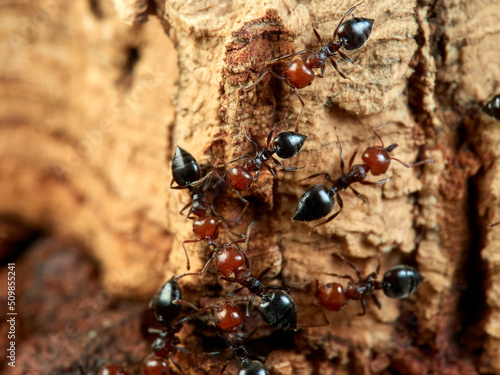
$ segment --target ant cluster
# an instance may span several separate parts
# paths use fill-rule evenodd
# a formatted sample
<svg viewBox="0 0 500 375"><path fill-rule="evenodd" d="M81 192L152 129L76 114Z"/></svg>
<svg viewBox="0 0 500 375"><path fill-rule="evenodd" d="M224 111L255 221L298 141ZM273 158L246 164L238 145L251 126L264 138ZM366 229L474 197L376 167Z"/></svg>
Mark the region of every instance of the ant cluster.
<svg viewBox="0 0 500 375"><path fill-rule="evenodd" d="M182 244L185 253L187 271L191 268L186 244L204 242L212 251L201 271L184 273L173 277L162 286L149 305L162 329L150 329L157 337L152 345L152 354L143 362L144 375L171 374L170 361L182 375L184 371L173 358L177 352L192 353L187 349L183 348L177 335L185 323L204 313L210 312L218 335L225 341L240 365L238 375L260 375L269 374L262 360L252 359L244 345L253 333L246 333L245 324L250 318L257 297L257 309L266 323L278 330L297 331L297 308L290 294L292 290L311 282L285 286L267 285L260 280L273 268L272 263L257 276L252 272L250 259L241 244L249 246L251 233L257 223L252 222L244 234L238 233L217 209L217 197L226 189L230 189L245 206L238 220L251 203L240 194L249 190L265 167L275 179L278 171L290 172L297 171L301 167L286 167L276 158L287 159L295 157L303 147L308 136L298 133L298 123L305 104L298 90L310 85L316 77L324 77L327 58L342 78L349 78L339 70L337 63L332 57L337 55L349 62L353 63L344 52L361 48L369 40L374 20L358 17L346 18L356 9L357 4L346 12L335 29L331 40L317 51L305 50L271 60L269 64L293 57L282 76L268 69L252 84L242 89L248 92L269 75L286 82L296 93L302 106L294 131L276 132L282 121L271 128L264 147L246 131L245 135L253 151L235 158L221 165L215 165L204 171L191 153L177 146L171 165L172 177L171 188L187 190L191 201L180 210L180 214L187 210L187 218L193 221L192 230L196 238L184 240ZM362 154L362 164L354 164L356 153L350 158L347 173L345 169L341 142L337 134L338 148L342 175L334 179L326 172L316 173L306 178L322 176L330 183L330 187L320 184L310 187L299 200L293 217L294 221L313 221L326 218L319 226L334 220L344 209L341 192L350 188L361 201L367 199L353 188L352 184L374 185L386 183L390 177L374 182L366 181L368 174L379 176L386 173L393 159L409 169L434 161L428 159L410 165L390 155L398 144L386 146L378 132L380 126L372 129L381 146L368 147ZM332 311L342 310L353 300L360 301L362 308L360 315L365 315L366 297L371 296L379 310L381 306L375 294L381 289L387 297L401 299L416 291L424 279L416 269L407 265L400 265L390 268L378 282L380 266L365 278L349 259L341 257L356 272L357 280L348 275L329 273L328 275L349 280L347 286L334 282L320 286L318 279L311 280L316 284L315 296L320 306ZM189 276L203 276L213 266L220 280L235 284L236 289L214 306L200 306L183 299L179 280ZM241 310L240 303L231 298L245 288L251 296L245 303L245 313ZM225 229L227 240L220 240L220 229ZM323 44L318 32L314 28L314 34L319 42ZM332 214L335 204L339 206L338 211ZM315 73L313 69L320 69L320 74ZM299 57L307 54L305 61ZM183 308L191 311L183 314ZM218 351L204 355L216 355ZM109 371L109 375L121 373Z"/></svg>

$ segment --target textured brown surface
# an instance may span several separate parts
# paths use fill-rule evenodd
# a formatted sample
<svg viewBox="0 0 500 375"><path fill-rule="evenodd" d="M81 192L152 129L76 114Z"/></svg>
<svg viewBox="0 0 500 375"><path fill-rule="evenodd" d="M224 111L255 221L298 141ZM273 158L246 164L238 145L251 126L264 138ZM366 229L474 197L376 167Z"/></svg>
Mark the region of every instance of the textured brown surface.
<svg viewBox="0 0 500 375"><path fill-rule="evenodd" d="M372 36L364 48L349 53L354 65L338 59L340 69L352 80L343 80L328 64L325 76L300 92L306 103L299 130L309 136L302 152L284 164L308 167L274 181L266 171L247 194L256 197L236 230L244 232L249 222L257 220L249 251L255 275L273 263L272 277L282 273L276 283L300 282L318 276L321 282L332 280L322 272L349 273L349 269L330 255L337 251L353 260L363 273L373 272L379 257L383 272L394 264L413 261L426 279L416 295L400 303L381 296L381 312L369 300L367 316L357 317L360 305L353 303L341 313L327 313L330 326L304 328L297 336L266 338L270 329L258 329L251 344L257 354L267 355L266 365L273 374L444 374L500 373L500 226L487 230L487 223L500 220L500 174L497 160L500 155L500 123L475 110L500 90L500 8L496 1L417 2L364 2L354 14L375 19ZM143 301L111 313L114 323L127 319L137 328L141 307L163 280L186 270L181 242L192 237L191 223L177 213L190 199L185 191L169 191L171 155L177 144L190 151L202 163L224 162L249 150L244 128L263 142L271 126L291 114L293 122L301 107L293 90L271 77L248 93L240 91L268 68L263 62L294 50L319 47L311 28L314 24L325 42L351 2L339 1L327 6L321 1L147 1L129 0L74 2L51 0L36 2L3 0L1 6L2 64L0 68L0 213L56 237L70 237L82 244L99 268L89 273L83 298L102 287L117 298L138 298ZM379 143L369 129L390 120L380 132L386 144L398 143L394 156L407 162L431 157L437 163L413 170L394 162L386 175L393 178L383 186L356 187L369 201L364 204L350 192L342 194L345 210L335 221L307 236L313 225L290 222L298 196L315 181L298 181L319 169L338 177L340 172L334 127L338 129L347 160L354 151ZM66 308L56 320L41 313L53 303L39 298L38 326L22 327L27 353L18 359L28 363L46 335L56 334L71 315L75 301L57 301ZM40 373L68 373L78 361L91 374L100 362L117 356L114 350L89 346L79 353L69 352ZM203 278L183 279L187 299L209 305L234 286L205 288L218 282L214 272ZM292 291L302 326L322 324L322 314L314 299L312 285ZM185 374L218 373L222 365L216 361L179 357ZM131 355L124 360L134 374L148 343L130 327ZM244 207L230 191L219 199L220 210L233 221ZM189 247L193 269L199 269L208 257L204 245ZM15 224L2 224L3 237L25 238ZM92 321L81 330L95 330L103 335L96 345L114 336ZM181 334L186 344L200 349L200 337L190 334L190 326ZM2 255L15 258L16 246L2 246ZM33 255L31 268L44 267L44 260ZM55 279L65 284L72 276L61 271ZM36 277L27 272L18 283L26 283ZM51 296L64 295L64 290L55 289ZM285 63L272 67L280 74ZM233 364L226 372L236 373Z"/></svg>

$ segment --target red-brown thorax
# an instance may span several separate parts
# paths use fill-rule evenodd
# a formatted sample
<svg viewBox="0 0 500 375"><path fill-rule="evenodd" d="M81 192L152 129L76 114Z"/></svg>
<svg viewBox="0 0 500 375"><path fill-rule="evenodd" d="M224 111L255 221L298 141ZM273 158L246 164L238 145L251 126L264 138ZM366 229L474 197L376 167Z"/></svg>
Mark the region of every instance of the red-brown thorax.
<svg viewBox="0 0 500 375"><path fill-rule="evenodd" d="M315 77L315 73L310 69L306 65L301 59L294 59L289 65L285 72L284 76L288 85L293 88L301 89L310 85L313 81Z"/></svg>
<svg viewBox="0 0 500 375"><path fill-rule="evenodd" d="M247 172L242 166L237 166L230 169L227 174L226 179L227 184L232 188L236 190L241 191L245 190L250 187L253 181L253 178L251 174Z"/></svg>

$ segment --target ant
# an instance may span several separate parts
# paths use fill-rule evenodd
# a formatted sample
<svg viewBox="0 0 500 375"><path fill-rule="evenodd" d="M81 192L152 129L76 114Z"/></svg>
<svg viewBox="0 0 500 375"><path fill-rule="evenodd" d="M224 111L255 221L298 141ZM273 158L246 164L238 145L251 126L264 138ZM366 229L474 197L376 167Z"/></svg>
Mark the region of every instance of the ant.
<svg viewBox="0 0 500 375"><path fill-rule="evenodd" d="M258 308L266 322L278 329L296 329L296 323L297 313L295 304L289 295L278 287L267 287L259 281L260 279L272 269L272 265L265 269L257 278L253 276L250 270L250 262L245 252L239 244L245 242L248 244L250 232L256 224L253 221L248 228L245 238L222 244L216 245L212 256L206 263L200 272L185 273L175 277L176 281L186 276L200 275L204 275L207 271L210 265L214 263L217 270L223 280L241 285L241 287L232 292L229 296L233 296L246 287L252 294L247 306L247 316L250 316L251 308L256 295L261 298Z"/></svg>
<svg viewBox="0 0 500 375"><path fill-rule="evenodd" d="M218 238L219 231L219 227L222 226L233 235L240 238L244 236L231 230L227 224L224 218L217 213L213 204L206 201L206 194L211 182L211 173L215 174L219 179L223 181L221 177L214 171L210 172L202 178L201 175L201 169L195 158L188 152L177 146L172 163L172 171L173 179L171 183L171 188L176 189L189 189L192 200L179 212L181 213L189 207L188 218L193 220L193 232L200 239L194 240L184 240L182 244L186 257L187 265L187 270L190 270L190 262L187 250L184 244L199 242L205 240L210 242ZM195 186L205 181L205 185L201 189ZM174 180L178 186L173 186Z"/></svg>
<svg viewBox="0 0 500 375"><path fill-rule="evenodd" d="M173 277L162 286L151 300L149 306L162 328L160 329L148 329L149 333L155 333L159 335L152 344L153 353L144 360L143 367L144 375L169 374L168 359L173 363L180 373L184 375L184 373L179 365L173 358L177 350L187 353L191 353L187 349L177 346L181 342L176 335L180 330L183 323L192 317L184 318L180 320L177 319L183 306L173 303L177 300L182 299L182 294L180 286Z"/></svg>
<svg viewBox="0 0 500 375"><path fill-rule="evenodd" d="M245 135L255 150L255 155L251 158L249 153L229 161L226 165L242 159L246 160L245 166L237 166L228 170L224 176L225 182L237 195L240 200L248 206L249 202L241 196L239 192L248 189L252 183L258 180L263 165L265 165L272 175L277 178L276 169L264 163L272 160L275 165L282 170L287 171L295 171L301 168L291 167L285 167L272 155L276 155L283 159L291 158L298 154L303 146L307 136L295 132L285 131L278 134L273 138L274 130L286 120L276 123L268 135L265 148L258 143L245 131ZM251 173L255 174L253 177Z"/></svg>
<svg viewBox="0 0 500 375"><path fill-rule="evenodd" d="M349 172L345 173L342 146L337 133L337 138L340 157L340 167L343 175L333 181L327 172L316 173L306 178L307 179L322 175L333 185L328 189L325 185L318 184L311 187L303 194L298 203L292 220L299 221L313 221L324 217L330 214L334 207L336 199L340 209L323 222L312 228L325 224L336 218L343 211L343 202L339 192L350 188L359 199L366 203L366 198L351 186L354 183L358 182L364 185L371 185L382 184L390 180L391 177L374 182L365 181L367 174L371 171L372 175L377 176L386 172L390 165L391 160L397 161L407 168L412 168L423 164L434 163L434 160L424 160L410 165L389 155L398 145L393 143L385 148L382 138L377 132L379 128L386 125L386 123L373 128L373 132L380 140L382 146L369 147L363 152L362 157L364 164L353 164L357 151L354 152L349 162Z"/></svg>
<svg viewBox="0 0 500 375"><path fill-rule="evenodd" d="M333 273L327 273L327 275L349 279L350 281L345 288L339 283L329 283L320 287L318 280L315 280L316 286L315 296L323 307L331 311L339 311L345 308L349 304L351 300L360 300L363 311L357 315L365 315L366 311L366 304L365 295L371 295L377 307L381 310L381 305L374 293L375 290L383 289L385 295L391 298L402 299L415 292L424 279L416 269L410 266L404 265L399 265L391 268L385 272L382 282L376 280L379 274L380 268L380 262L375 271L363 278L360 272L352 262L338 254L338 257L345 261L355 271L359 281L355 281L350 275L340 275Z"/></svg>
<svg viewBox="0 0 500 375"><path fill-rule="evenodd" d="M484 105L483 110L485 113L494 118L498 120L500 120L500 95L495 95L489 102Z"/></svg>
<svg viewBox="0 0 500 375"><path fill-rule="evenodd" d="M337 53L346 61L353 63L346 54L339 49L343 48L349 51L361 48L366 42L370 36L374 20L365 18L353 18L344 22L344 19L356 9L361 3L359 3L347 11L341 19L336 27L331 40L326 44L322 46L318 52L306 50L282 56L272 60L268 61L268 65L284 59L308 53L310 53L305 62L299 58L293 60L286 69L283 77L270 70L265 72L252 84L243 88L244 93L251 90L265 78L269 74L276 78L285 81L296 93L302 106L301 110L297 119L295 131L298 131L298 125L299 119L304 109L305 104L298 90L309 86L313 81L315 77L323 78L326 67L326 59L329 59L333 67L344 80L348 78L345 74L341 72L332 56ZM320 44L324 44L317 30L313 27L313 31ZM321 74L316 74L312 69L321 69Z"/></svg>
<svg viewBox="0 0 500 375"><path fill-rule="evenodd" d="M216 305L200 309L189 302L182 300L178 300L173 303L181 305L185 305L190 307L198 312L202 312L212 310L218 334L228 343L235 357L242 363L237 375L270 375L265 366L259 361L254 360L250 361L247 351L243 344L251 336L253 332L245 338L243 330L244 326L244 317L239 307L232 303L228 302L221 302ZM226 370L227 362L219 373L221 374ZM219 354L221 352L213 352L209 355Z"/></svg>

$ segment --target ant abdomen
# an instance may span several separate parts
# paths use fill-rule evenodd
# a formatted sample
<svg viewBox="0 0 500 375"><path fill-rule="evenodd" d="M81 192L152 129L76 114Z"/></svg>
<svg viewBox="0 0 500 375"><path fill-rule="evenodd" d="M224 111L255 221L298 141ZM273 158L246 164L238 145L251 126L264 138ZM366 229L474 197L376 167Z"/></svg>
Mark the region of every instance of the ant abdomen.
<svg viewBox="0 0 500 375"><path fill-rule="evenodd" d="M342 45L346 50L355 50L361 48L366 42L369 39L374 21L373 19L362 18L354 17L342 23L339 28L337 34Z"/></svg>
<svg viewBox="0 0 500 375"><path fill-rule="evenodd" d="M494 119L500 120L500 95L497 95L491 99L483 108L483 111L490 116L496 118Z"/></svg>
<svg viewBox="0 0 500 375"><path fill-rule="evenodd" d="M172 302L176 300L182 299L182 294L180 286L173 277L162 286L151 300L149 306L159 323L163 325L171 322L179 316L182 306Z"/></svg>
<svg viewBox="0 0 500 375"><path fill-rule="evenodd" d="M295 303L285 291L281 290L272 290L274 291L266 292L265 298L264 296L257 307L263 316L264 320L269 324L278 329L289 330L297 330L297 311Z"/></svg>
<svg viewBox="0 0 500 375"><path fill-rule="evenodd" d="M292 219L296 221L312 221L317 220L326 216L332 211L335 205L335 200L329 195L329 190L325 185L318 184L311 187L303 194L298 203L294 215Z"/></svg>
<svg viewBox="0 0 500 375"><path fill-rule="evenodd" d="M389 297L392 298L402 299L415 292L422 282L424 278L415 268L405 265L398 265L385 272L382 284L384 293Z"/></svg>
<svg viewBox="0 0 500 375"><path fill-rule="evenodd" d="M315 295L321 305L328 310L333 311L339 311L345 308L349 301L345 297L343 286L339 283L329 283L318 288Z"/></svg>
<svg viewBox="0 0 500 375"><path fill-rule="evenodd" d="M248 364L241 367L238 372L238 375L269 375L269 373L265 366L261 362L254 360L248 363Z"/></svg>
<svg viewBox="0 0 500 375"><path fill-rule="evenodd" d="M315 73L309 68L306 65L302 59L294 59L289 65L284 74L285 80L291 87L299 89L304 88L310 85L313 81L315 77Z"/></svg>
<svg viewBox="0 0 500 375"><path fill-rule="evenodd" d="M272 144L277 156L283 159L293 158L302 148L307 136L294 132L290 131L286 131L278 134L273 140Z"/></svg>
<svg viewBox="0 0 500 375"><path fill-rule="evenodd" d="M191 183L197 181L201 179L201 169L195 158L188 152L181 148L182 147L177 146L175 152L172 162L172 175L174 180L179 186L184 187L188 186Z"/></svg>

